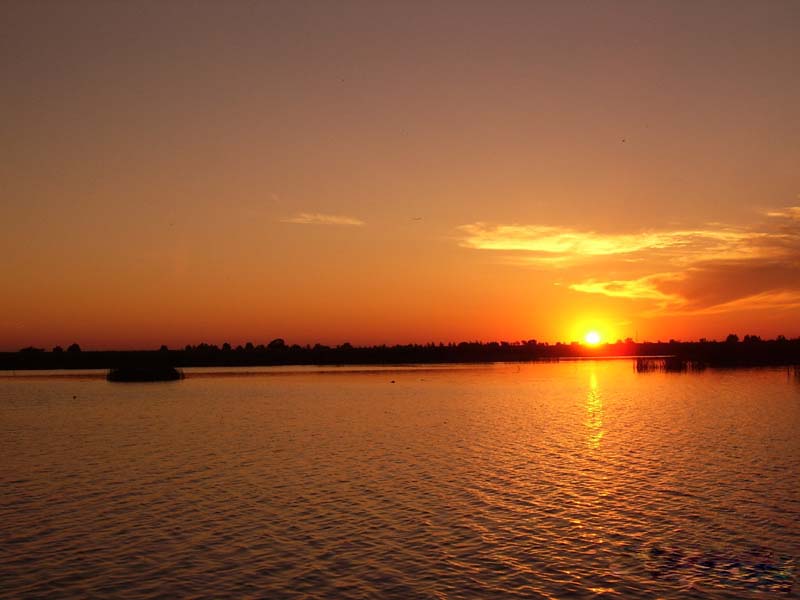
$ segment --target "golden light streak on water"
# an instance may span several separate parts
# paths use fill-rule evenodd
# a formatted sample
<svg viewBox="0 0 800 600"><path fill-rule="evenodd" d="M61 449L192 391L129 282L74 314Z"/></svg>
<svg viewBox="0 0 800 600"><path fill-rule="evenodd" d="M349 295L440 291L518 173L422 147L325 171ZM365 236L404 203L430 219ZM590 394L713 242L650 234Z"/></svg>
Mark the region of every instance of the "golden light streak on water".
<svg viewBox="0 0 800 600"><path fill-rule="evenodd" d="M598 387L597 375L595 371L591 369L589 377L589 389L587 393L587 408L588 418L585 424L589 430L589 434L588 443L590 448L595 449L599 448L602 439L604 434L603 427L603 405L601 396Z"/></svg>

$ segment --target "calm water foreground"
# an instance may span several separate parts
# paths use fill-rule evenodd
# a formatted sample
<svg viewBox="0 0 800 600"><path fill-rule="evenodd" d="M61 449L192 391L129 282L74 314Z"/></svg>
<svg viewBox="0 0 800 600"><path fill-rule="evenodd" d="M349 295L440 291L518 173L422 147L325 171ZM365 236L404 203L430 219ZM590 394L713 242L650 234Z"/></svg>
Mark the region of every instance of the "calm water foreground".
<svg viewBox="0 0 800 600"><path fill-rule="evenodd" d="M472 597L798 597L800 562L800 381L786 369L635 374L630 360L544 364L362 369L263 369L254 374L188 371L185 381L159 384L111 384L98 377L0 377L0 598L309 597L451 598Z"/></svg>

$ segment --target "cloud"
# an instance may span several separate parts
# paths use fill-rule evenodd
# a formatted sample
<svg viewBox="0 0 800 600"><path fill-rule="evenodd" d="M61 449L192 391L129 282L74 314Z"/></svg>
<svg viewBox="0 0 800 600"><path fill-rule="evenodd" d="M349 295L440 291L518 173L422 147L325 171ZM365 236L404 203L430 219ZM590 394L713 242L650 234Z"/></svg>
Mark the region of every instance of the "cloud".
<svg viewBox="0 0 800 600"><path fill-rule="evenodd" d="M677 311L669 314L707 315L750 310L779 310L800 308L800 291L770 291L736 299L720 304L683 311Z"/></svg>
<svg viewBox="0 0 800 600"><path fill-rule="evenodd" d="M324 225L353 226L361 226L366 225L364 221L353 217L337 215L332 215L317 213L308 213L302 212L294 215L294 216L281 219L281 222L295 224Z"/></svg>
<svg viewBox="0 0 800 600"><path fill-rule="evenodd" d="M691 315L714 314L747 310L773 309L777 310L800 307L800 267L787 263L770 264L760 260L755 260L744 263L722 261L708 263L679 272L658 273L634 279L606 281L591 279L569 285L570 290L632 300L654 301L654 306L648 314Z"/></svg>
<svg viewBox="0 0 800 600"><path fill-rule="evenodd" d="M800 297L800 243L793 256L787 256L785 260L759 259L740 261L714 261L700 264L688 270L680 281L664 281L660 287L665 292L679 295L684 301L681 311L692 314L707 314L740 310L769 308L782 309L800 305L796 300Z"/></svg>
<svg viewBox="0 0 800 600"><path fill-rule="evenodd" d="M461 246L484 250L517 251L532 253L528 260L550 262L577 262L592 258L626 255L626 260L639 260L633 255L643 252L670 253L684 257L691 255L696 259L731 258L764 253L767 249L757 243L764 234L732 227L666 231L656 231L616 234L605 234L562 227L531 225L501 225L491 226L481 222L458 227L463 234Z"/></svg>
<svg viewBox="0 0 800 600"><path fill-rule="evenodd" d="M664 304L683 304L683 300L679 295L666 292L659 288L660 284L667 281L682 281L685 276L680 273L661 273L630 280L623 280L601 281L590 279L580 283L570 284L569 288L578 292L601 294L612 297L635 299L657 300Z"/></svg>
<svg viewBox="0 0 800 600"><path fill-rule="evenodd" d="M779 218L786 218L798 221L800 221L800 206L794 206L779 210L773 211L769 211L765 213L768 217Z"/></svg>
<svg viewBox="0 0 800 600"><path fill-rule="evenodd" d="M700 227L619 233L606 233L543 225L489 225L480 222L459 227L462 247L496 252L511 262L536 266L541 269L558 268L574 280L566 286L573 291L644 302L653 314L707 314L748 310L800 308L800 206L766 212L768 220L756 226L740 227L714 223Z"/></svg>

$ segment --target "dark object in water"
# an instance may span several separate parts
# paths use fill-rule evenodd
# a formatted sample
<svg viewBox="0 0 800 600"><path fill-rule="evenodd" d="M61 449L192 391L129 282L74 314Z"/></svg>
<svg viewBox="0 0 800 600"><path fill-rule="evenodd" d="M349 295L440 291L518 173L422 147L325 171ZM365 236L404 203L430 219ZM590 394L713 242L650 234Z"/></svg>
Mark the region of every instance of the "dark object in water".
<svg viewBox="0 0 800 600"><path fill-rule="evenodd" d="M778 554L765 547L754 547L748 550L732 551L712 551L699 548L652 546L649 550L640 554L644 560L644 566L654 580L676 581L689 580L708 588L723 587L744 591L775 592L770 597L780 594L784 596L791 594L795 575L795 562L793 557Z"/></svg>
<svg viewBox="0 0 800 600"><path fill-rule="evenodd" d="M126 367L111 369L107 375L107 380L114 382L139 382L172 381L179 380L184 378L183 372L173 367L167 367L157 366L155 367Z"/></svg>
<svg viewBox="0 0 800 600"><path fill-rule="evenodd" d="M635 366L635 370L640 373L657 371L664 372L686 372L691 364L692 370L702 370L705 366L701 363L687 360L680 357L672 356L664 357L640 357L636 359Z"/></svg>

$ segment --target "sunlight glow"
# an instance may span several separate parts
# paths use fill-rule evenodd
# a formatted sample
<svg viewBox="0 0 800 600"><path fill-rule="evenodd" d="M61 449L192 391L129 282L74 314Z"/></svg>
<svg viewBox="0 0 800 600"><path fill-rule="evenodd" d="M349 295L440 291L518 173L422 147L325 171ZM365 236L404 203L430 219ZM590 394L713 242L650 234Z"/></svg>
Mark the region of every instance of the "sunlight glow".
<svg viewBox="0 0 800 600"><path fill-rule="evenodd" d="M596 345L600 343L601 338L598 332L594 331L589 331L585 336L585 342L590 345Z"/></svg>

